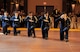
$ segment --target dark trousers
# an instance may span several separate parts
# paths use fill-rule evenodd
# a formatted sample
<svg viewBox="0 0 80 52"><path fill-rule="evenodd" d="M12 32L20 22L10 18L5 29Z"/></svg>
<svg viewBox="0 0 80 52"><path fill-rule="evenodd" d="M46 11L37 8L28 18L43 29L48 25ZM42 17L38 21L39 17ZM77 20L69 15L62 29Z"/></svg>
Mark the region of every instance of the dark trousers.
<svg viewBox="0 0 80 52"><path fill-rule="evenodd" d="M45 38L45 34L43 28L42 31L42 38Z"/></svg>
<svg viewBox="0 0 80 52"><path fill-rule="evenodd" d="M60 30L60 40L64 40L64 31L62 30Z"/></svg>
<svg viewBox="0 0 80 52"><path fill-rule="evenodd" d="M15 26L14 29L14 35L17 35L17 31Z"/></svg>
<svg viewBox="0 0 80 52"><path fill-rule="evenodd" d="M42 28L42 38L48 38L48 30L44 30L44 28Z"/></svg>
<svg viewBox="0 0 80 52"><path fill-rule="evenodd" d="M68 39L68 31L69 30L65 31L65 39Z"/></svg>
<svg viewBox="0 0 80 52"><path fill-rule="evenodd" d="M64 40L65 39L63 38L68 39L68 30L64 32L63 30L60 30L60 40ZM65 32L65 36L64 34Z"/></svg>
<svg viewBox="0 0 80 52"><path fill-rule="evenodd" d="M14 33L15 37L19 32L20 35L20 30L17 30L17 27L14 27Z"/></svg>
<svg viewBox="0 0 80 52"><path fill-rule="evenodd" d="M33 33L34 35L35 38L35 32L34 28L32 29L28 28L28 37L32 36Z"/></svg>
<svg viewBox="0 0 80 52"><path fill-rule="evenodd" d="M60 22L54 22L54 28L57 28L59 23Z"/></svg>
<svg viewBox="0 0 80 52"><path fill-rule="evenodd" d="M7 33L8 29L7 31L7 26L4 26L3 28L3 32L4 34Z"/></svg>
<svg viewBox="0 0 80 52"><path fill-rule="evenodd" d="M59 21L55 21L58 17L55 17L54 19L54 28L57 28L59 23Z"/></svg>

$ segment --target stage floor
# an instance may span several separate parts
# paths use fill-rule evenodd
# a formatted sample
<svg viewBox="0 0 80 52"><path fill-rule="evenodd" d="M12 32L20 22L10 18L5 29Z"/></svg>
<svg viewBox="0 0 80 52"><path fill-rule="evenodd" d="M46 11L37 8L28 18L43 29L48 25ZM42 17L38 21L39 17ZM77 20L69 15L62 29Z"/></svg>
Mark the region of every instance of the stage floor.
<svg viewBox="0 0 80 52"><path fill-rule="evenodd" d="M48 40L42 39L42 37L41 30L36 30L36 38L29 37L31 38L27 37L27 31L21 31L21 34L17 36L13 36L13 32L12 31L9 35L5 36L7 35L2 35L2 33L0 33L0 52L80 52L80 31L70 31L69 34L69 42L61 41L59 39L59 31L57 30L58 31L54 30L50 30L49 33L49 39Z"/></svg>

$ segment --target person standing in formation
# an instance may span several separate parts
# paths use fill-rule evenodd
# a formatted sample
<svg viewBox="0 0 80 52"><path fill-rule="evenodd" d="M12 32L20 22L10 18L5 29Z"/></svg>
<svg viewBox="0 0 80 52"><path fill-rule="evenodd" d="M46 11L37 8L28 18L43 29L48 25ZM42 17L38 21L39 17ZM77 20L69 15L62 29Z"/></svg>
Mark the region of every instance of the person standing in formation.
<svg viewBox="0 0 80 52"><path fill-rule="evenodd" d="M8 13L9 12L5 11L4 14L1 19L2 19L2 24L3 32L6 36L7 35L10 33L10 30L6 29L9 27L10 23L9 24L10 20L10 16L9 18Z"/></svg>
<svg viewBox="0 0 80 52"><path fill-rule="evenodd" d="M28 15L25 19L25 20L27 23L27 25L26 25L28 29L28 37L29 37L33 36L31 35L34 34L33 38L35 38L36 37L35 32L35 23L37 23L37 19L34 15L33 17L33 13L31 12L30 11Z"/></svg>
<svg viewBox="0 0 80 52"><path fill-rule="evenodd" d="M65 37L65 41L68 42L68 33L70 26L70 20L66 13L64 13L60 16L61 17L55 20L57 21L61 21L60 26L60 40L63 41ZM64 37L64 33L65 31L65 35Z"/></svg>
<svg viewBox="0 0 80 52"><path fill-rule="evenodd" d="M17 36L18 33L20 33L20 31L17 31L17 28L20 26L21 18L18 13L17 11L13 14L15 15L11 17L13 18L9 19L12 21L12 26L14 30L14 36Z"/></svg>
<svg viewBox="0 0 80 52"><path fill-rule="evenodd" d="M47 12L45 12L43 16L41 16L39 20L41 20L41 24L42 34L43 39L46 39L47 41L48 37L49 26L50 20L49 13Z"/></svg>

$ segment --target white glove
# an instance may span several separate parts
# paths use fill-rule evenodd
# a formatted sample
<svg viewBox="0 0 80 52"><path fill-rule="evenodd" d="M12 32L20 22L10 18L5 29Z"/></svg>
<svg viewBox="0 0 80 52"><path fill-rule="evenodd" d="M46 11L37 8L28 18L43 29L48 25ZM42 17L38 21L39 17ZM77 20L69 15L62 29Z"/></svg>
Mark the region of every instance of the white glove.
<svg viewBox="0 0 80 52"><path fill-rule="evenodd" d="M7 18L5 18L5 20L10 20Z"/></svg>
<svg viewBox="0 0 80 52"><path fill-rule="evenodd" d="M46 22L50 22L48 20L44 20Z"/></svg>
<svg viewBox="0 0 80 52"><path fill-rule="evenodd" d="M14 21L19 21L19 19L14 19Z"/></svg>

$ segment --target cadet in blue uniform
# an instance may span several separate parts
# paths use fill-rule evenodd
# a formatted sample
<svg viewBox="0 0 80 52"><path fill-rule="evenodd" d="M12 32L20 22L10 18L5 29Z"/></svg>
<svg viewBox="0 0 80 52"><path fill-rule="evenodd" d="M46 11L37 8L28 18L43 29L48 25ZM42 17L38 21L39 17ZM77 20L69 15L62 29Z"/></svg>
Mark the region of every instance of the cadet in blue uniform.
<svg viewBox="0 0 80 52"><path fill-rule="evenodd" d="M31 35L34 34L34 39L36 37L35 34L35 29L34 31L36 21L36 17L32 15L34 14L31 12L30 11L28 15L25 19L25 20L27 23L28 33L28 37L29 37L33 36Z"/></svg>
<svg viewBox="0 0 80 52"><path fill-rule="evenodd" d="M50 18L48 12L45 12L43 17L42 15L39 20L41 20L41 24L42 34L43 39L48 39L48 32L49 28Z"/></svg>
<svg viewBox="0 0 80 52"><path fill-rule="evenodd" d="M3 33L7 35L9 32L10 34L10 30L6 29L9 27L10 23L9 24L10 18L8 15L8 12L7 11L3 13L5 14L2 16L2 23Z"/></svg>
<svg viewBox="0 0 80 52"><path fill-rule="evenodd" d="M12 25L14 29L14 36L17 36L18 32L19 33L21 32L16 30L19 26L20 28L20 24L21 18L18 14L18 12L15 12L15 15L11 17L13 18L9 19L12 21Z"/></svg>
<svg viewBox="0 0 80 52"><path fill-rule="evenodd" d="M64 14L60 15L62 16L55 21L61 21L60 28L60 40L63 41L65 37L65 41L68 42L68 33L70 26L70 20L65 12ZM64 33L65 31L65 35L64 37Z"/></svg>

